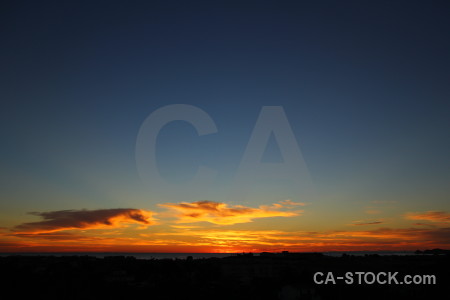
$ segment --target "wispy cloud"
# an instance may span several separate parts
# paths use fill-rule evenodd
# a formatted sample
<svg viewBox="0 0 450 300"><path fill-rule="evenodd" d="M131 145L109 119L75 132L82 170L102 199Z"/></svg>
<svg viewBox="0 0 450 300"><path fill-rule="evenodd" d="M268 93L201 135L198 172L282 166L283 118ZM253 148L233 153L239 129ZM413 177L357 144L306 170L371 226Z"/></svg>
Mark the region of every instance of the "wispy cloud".
<svg viewBox="0 0 450 300"><path fill-rule="evenodd" d="M162 232L153 234L167 240L176 240L183 239L192 245L201 246L224 251L279 251L283 250L302 251L328 251L373 250L411 250L440 247L448 247L450 243L450 228L430 229L408 228L379 228L371 230L349 231L351 230L317 232L303 231L261 230L237 230L203 229L196 230L180 229L174 232Z"/></svg>
<svg viewBox="0 0 450 300"><path fill-rule="evenodd" d="M47 233L73 229L86 229L109 228L124 226L127 224L139 224L142 226L148 226L155 223L155 219L152 217L153 213L149 211L127 208L117 208L115 209L81 210L67 210L44 212L32 212L31 214L43 218L43 221L25 223L15 226L12 230L17 233Z"/></svg>
<svg viewBox="0 0 450 300"><path fill-rule="evenodd" d="M436 227L436 225L428 223L423 223L419 222L417 223L413 223L413 225L418 226L423 226L432 227Z"/></svg>
<svg viewBox="0 0 450 300"><path fill-rule="evenodd" d="M382 224L385 222L381 220L375 220L373 221L356 221L352 222L351 226L352 225L360 226L365 225L377 225Z"/></svg>
<svg viewBox="0 0 450 300"><path fill-rule="evenodd" d="M282 201L279 202L279 203L286 206L304 206L307 204L303 202L295 202L289 199L286 200Z"/></svg>
<svg viewBox="0 0 450 300"><path fill-rule="evenodd" d="M375 209L370 207L368 208L364 211L367 215L368 214L372 215L379 214L382 212L378 209Z"/></svg>
<svg viewBox="0 0 450 300"><path fill-rule="evenodd" d="M423 220L432 222L445 223L450 223L450 213L449 213L442 211L426 211L428 212L418 213L409 213L405 214L406 219L417 220Z"/></svg>
<svg viewBox="0 0 450 300"><path fill-rule="evenodd" d="M381 228L365 230L305 231L266 230L240 230L234 229L224 230L223 227L205 228L173 228L156 232L140 231L133 234L122 234L118 236L103 236L89 231L80 236L78 231L70 232L60 232L29 234L9 234L10 239L0 242L0 250L31 251L55 251L59 250L70 251L119 251L165 252L169 251L190 252L230 252L255 251L253 252L286 250L293 251L340 251L363 250L409 250L439 248L448 248L450 244L450 228Z"/></svg>
<svg viewBox="0 0 450 300"><path fill-rule="evenodd" d="M56 232L49 232L27 233L19 233L21 232L7 234L9 235L7 236L12 236L22 238L43 239L49 240L66 241L84 240L89 239L84 235L80 234L76 234L68 232L58 232L54 231Z"/></svg>
<svg viewBox="0 0 450 300"><path fill-rule="evenodd" d="M373 202L371 203L378 204L394 204L398 202L394 200L374 200L370 202Z"/></svg>
<svg viewBox="0 0 450 300"><path fill-rule="evenodd" d="M160 204L160 206L170 209L178 219L177 223L207 222L220 225L228 225L240 223L246 223L251 222L255 219L259 218L278 217L290 217L299 215L303 212L299 210L291 211L283 211L284 205L280 203L276 203L270 206L262 205L257 208L253 208L240 205L229 206L228 204L209 201L197 201L199 202L185 203L187 202L177 203L172 203Z"/></svg>
<svg viewBox="0 0 450 300"><path fill-rule="evenodd" d="M201 226L189 225L169 225L173 228L180 229L188 229L201 228Z"/></svg>

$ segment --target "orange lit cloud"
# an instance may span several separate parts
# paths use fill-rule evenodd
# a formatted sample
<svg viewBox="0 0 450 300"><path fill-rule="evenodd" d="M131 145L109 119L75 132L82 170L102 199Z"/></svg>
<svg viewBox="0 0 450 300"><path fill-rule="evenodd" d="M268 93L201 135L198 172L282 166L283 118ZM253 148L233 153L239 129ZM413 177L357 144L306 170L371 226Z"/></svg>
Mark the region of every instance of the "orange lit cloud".
<svg viewBox="0 0 450 300"><path fill-rule="evenodd" d="M375 230L353 231L327 231L321 232L299 231L265 230L235 230L203 229L197 230L181 229L174 232L162 232L152 235L168 240L178 240L188 241L191 246L206 247L222 252L228 251L233 252L252 251L256 252L267 251L280 251L284 250L295 251L341 251L364 250L412 250L441 247L446 249L450 244L450 228L430 229L404 228L380 228Z"/></svg>
<svg viewBox="0 0 450 300"><path fill-rule="evenodd" d="M210 201L197 201L199 202L187 203L174 203L160 204L160 206L168 208L173 212L178 219L177 223L207 222L220 225L227 225L252 222L255 218L282 217L287 217L298 216L303 211L284 211L280 210L285 206L281 203L277 203L270 206L262 205L257 208L253 208L240 205L228 206L227 204Z"/></svg>
<svg viewBox="0 0 450 300"><path fill-rule="evenodd" d="M349 230L335 231L295 231L273 230L222 230L218 228L203 229L199 228L174 228L156 232L142 231L135 231L131 234L123 232L117 235L109 235L111 230L89 231L59 232L32 234L19 234L11 235L0 244L0 250L29 251L49 250L56 251L89 251L170 252L246 252L279 251L286 250L294 252L299 251L339 251L372 250L408 250L442 248L448 248L450 244L450 228L381 228L373 230L365 230L353 231ZM100 233L104 231L105 235Z"/></svg>
<svg viewBox="0 0 450 300"><path fill-rule="evenodd" d="M450 223L450 213L448 213L441 211L426 211L428 212L420 213L408 213L404 216L408 219L415 220L423 220L433 222L446 223Z"/></svg>
<svg viewBox="0 0 450 300"><path fill-rule="evenodd" d="M15 226L13 230L16 234L21 233L33 234L50 233L64 230L79 229L91 229L112 228L126 226L126 224L139 224L144 227L154 224L153 213L149 211L125 208L118 208L116 209L82 210L66 210L46 212L35 212L29 213L43 218L42 221L25 223Z"/></svg>
<svg viewBox="0 0 450 300"><path fill-rule="evenodd" d="M158 226L153 226L147 230L136 230L155 224L154 213L149 211L132 209L70 210L36 213L32 214L41 217L40 221L21 224L9 230L0 227L0 251L74 251L161 252L225 252L300 251L405 250L444 248L450 248L450 237L449 214L442 212L410 213L404 216L412 220L425 220L429 222L413 224L427 226L412 226L408 228L380 228L376 226L384 223L385 219L360 219L349 224L356 225L343 230L325 230L315 231L283 230L279 229L267 230L267 226L258 230L257 223L240 228L216 226L251 222L257 218L278 217L291 217L301 215L302 211L296 209L303 205L289 200L257 207L251 207L206 201L160 204L167 209L158 214ZM190 224L197 222L208 222L200 224Z"/></svg>

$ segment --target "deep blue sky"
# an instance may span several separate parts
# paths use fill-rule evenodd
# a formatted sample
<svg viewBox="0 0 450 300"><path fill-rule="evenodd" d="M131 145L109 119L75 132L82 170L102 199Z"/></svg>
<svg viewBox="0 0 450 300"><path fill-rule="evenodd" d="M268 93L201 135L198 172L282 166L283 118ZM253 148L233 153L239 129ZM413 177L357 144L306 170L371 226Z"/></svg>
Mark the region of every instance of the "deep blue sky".
<svg viewBox="0 0 450 300"><path fill-rule="evenodd" d="M197 106L207 112L218 126L219 134L199 138L190 124L180 122L171 123L161 132L160 163L166 178L186 179L194 173L199 163L215 168L224 181L235 173L262 105L283 105L319 194L323 199L357 201L402 199L430 209L446 209L449 194L450 64L450 4L446 1L276 1L267 2L193 1L8 1L1 6L0 86L2 211L18 213L29 210L121 206L149 206L161 200L163 193L145 191L137 173L134 154L137 133L142 123L151 112L166 105L180 103ZM179 194L166 201L193 201L217 196L212 200L239 203L244 200L224 196L225 184L212 193ZM246 200L256 203L271 203L285 198L270 194L265 198Z"/></svg>

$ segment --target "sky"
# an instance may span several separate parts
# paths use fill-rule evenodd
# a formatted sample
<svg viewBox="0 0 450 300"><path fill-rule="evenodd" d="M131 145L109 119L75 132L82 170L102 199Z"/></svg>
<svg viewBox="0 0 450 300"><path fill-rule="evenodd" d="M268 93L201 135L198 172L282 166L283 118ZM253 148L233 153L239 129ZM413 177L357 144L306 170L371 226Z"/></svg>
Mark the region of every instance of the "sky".
<svg viewBox="0 0 450 300"><path fill-rule="evenodd" d="M445 1L67 1L3 1L0 11L0 167L0 252L71 251L188 252L408 250L450 247L450 38L449 3Z"/></svg>

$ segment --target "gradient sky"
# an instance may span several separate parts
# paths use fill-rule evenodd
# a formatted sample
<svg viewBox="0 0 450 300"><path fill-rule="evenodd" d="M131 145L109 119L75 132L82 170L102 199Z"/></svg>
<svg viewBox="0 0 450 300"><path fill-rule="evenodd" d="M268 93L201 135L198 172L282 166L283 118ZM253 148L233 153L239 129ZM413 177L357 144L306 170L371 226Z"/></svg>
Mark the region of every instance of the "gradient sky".
<svg viewBox="0 0 450 300"><path fill-rule="evenodd" d="M6 1L0 10L0 123L1 140L0 155L0 251L141 251L162 252L301 251L395 249L411 250L434 247L450 247L450 17L450 4L445 1L65 1ZM282 106L299 146L315 191L313 198L297 191L296 184L287 179L250 183L258 171L252 170L238 189L232 185L262 106ZM207 113L217 126L217 133L200 137L189 122L175 121L168 124L159 133L156 151L160 175L173 185L169 188L147 182L139 176L135 155L138 133L145 119L156 110L172 104L185 104L197 107ZM188 187L200 164L217 171L217 176L199 188ZM283 163L276 140L271 136L262 162Z"/></svg>

